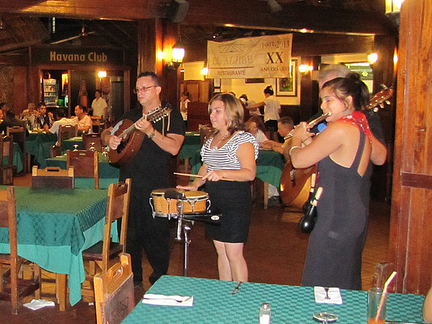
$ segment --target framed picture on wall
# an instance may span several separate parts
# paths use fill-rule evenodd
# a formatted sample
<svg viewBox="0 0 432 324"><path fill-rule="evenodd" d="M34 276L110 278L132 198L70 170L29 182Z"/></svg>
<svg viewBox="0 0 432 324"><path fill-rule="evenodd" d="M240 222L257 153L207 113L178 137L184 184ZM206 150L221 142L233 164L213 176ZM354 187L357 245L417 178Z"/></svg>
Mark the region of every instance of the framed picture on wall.
<svg viewBox="0 0 432 324"><path fill-rule="evenodd" d="M290 70L290 77L286 78L277 78L276 81L276 96L281 96L296 97L297 95L297 64L298 64L296 59L292 59L291 61Z"/></svg>

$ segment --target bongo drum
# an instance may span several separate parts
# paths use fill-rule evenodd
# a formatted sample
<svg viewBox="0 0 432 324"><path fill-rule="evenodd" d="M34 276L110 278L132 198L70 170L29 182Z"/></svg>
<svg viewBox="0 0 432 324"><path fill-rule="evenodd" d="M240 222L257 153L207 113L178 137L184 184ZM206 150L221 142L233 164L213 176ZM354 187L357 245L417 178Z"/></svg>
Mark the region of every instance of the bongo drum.
<svg viewBox="0 0 432 324"><path fill-rule="evenodd" d="M149 202L152 208L153 217L166 217L169 219L172 217L178 217L178 212L177 199L170 199L165 198L165 191L176 191L183 194L185 193L185 190L173 188L169 188L167 189L156 189L151 192L151 197L149 198Z"/></svg>
<svg viewBox="0 0 432 324"><path fill-rule="evenodd" d="M185 195L185 199L183 201L183 213L207 213L210 207L210 202L209 197L207 193L202 191L186 191Z"/></svg>

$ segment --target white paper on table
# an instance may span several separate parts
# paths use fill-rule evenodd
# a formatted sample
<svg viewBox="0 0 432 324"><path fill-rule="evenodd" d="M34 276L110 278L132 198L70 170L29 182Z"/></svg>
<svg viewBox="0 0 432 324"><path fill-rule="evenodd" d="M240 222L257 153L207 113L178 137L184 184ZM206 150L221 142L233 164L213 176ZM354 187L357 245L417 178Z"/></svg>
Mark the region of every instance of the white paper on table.
<svg viewBox="0 0 432 324"><path fill-rule="evenodd" d="M315 301L316 303L337 304L343 304L342 298L340 293L340 289L336 287L332 287L328 288L328 299L324 298L326 297L326 292L324 287L316 286L314 288Z"/></svg>
<svg viewBox="0 0 432 324"><path fill-rule="evenodd" d="M189 307L193 306L194 297L192 296L188 296L170 295L170 296L155 294L145 294L143 298L142 303L146 304L155 305L176 306L185 307Z"/></svg>
<svg viewBox="0 0 432 324"><path fill-rule="evenodd" d="M55 303L52 301L43 300L39 299L40 300L34 299L30 302L22 305L32 310L37 310L44 307L51 306L55 306Z"/></svg>

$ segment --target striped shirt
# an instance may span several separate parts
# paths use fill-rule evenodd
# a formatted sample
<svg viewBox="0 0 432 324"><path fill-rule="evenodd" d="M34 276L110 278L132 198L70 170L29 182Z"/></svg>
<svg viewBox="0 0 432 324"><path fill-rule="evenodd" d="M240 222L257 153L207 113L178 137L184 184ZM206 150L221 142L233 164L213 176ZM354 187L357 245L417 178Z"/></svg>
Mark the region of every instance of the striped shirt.
<svg viewBox="0 0 432 324"><path fill-rule="evenodd" d="M208 139L203 146L201 150L201 154L202 160L208 167L208 171L217 170L241 170L241 165L237 155L237 151L240 145L246 143L252 143L254 147L254 152L255 160L257 159L259 151L259 146L254 136L247 132L243 131L239 131L232 136L221 148L213 147L215 148L210 148L212 138Z"/></svg>

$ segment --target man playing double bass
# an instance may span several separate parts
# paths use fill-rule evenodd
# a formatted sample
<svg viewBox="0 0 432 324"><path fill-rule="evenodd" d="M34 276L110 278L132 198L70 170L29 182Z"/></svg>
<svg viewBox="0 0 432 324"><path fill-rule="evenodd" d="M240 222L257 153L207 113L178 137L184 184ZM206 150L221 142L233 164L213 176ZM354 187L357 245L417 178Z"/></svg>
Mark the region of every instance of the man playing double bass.
<svg viewBox="0 0 432 324"><path fill-rule="evenodd" d="M150 115L157 110L162 110L160 98L161 87L157 75L152 72L145 72L138 75L135 91L140 106L127 112L119 119L126 124L126 120L134 122L135 132L141 132L142 142L134 156L126 163L120 166L120 180L132 179L127 238L127 252L131 255L135 286L142 286L143 275L142 262L142 249L144 248L147 258L154 271L149 277L151 285L161 276L167 273L169 264L169 224L167 218L157 217L153 218L149 200L152 190L169 187L170 181L169 163L172 155L176 155L179 151L184 140L184 129L182 117L178 110L171 110L169 114L163 118L152 121L142 117ZM115 152L119 146L124 144L116 131L116 127L105 130L102 134L102 141ZM128 145L123 150L128 150Z"/></svg>

